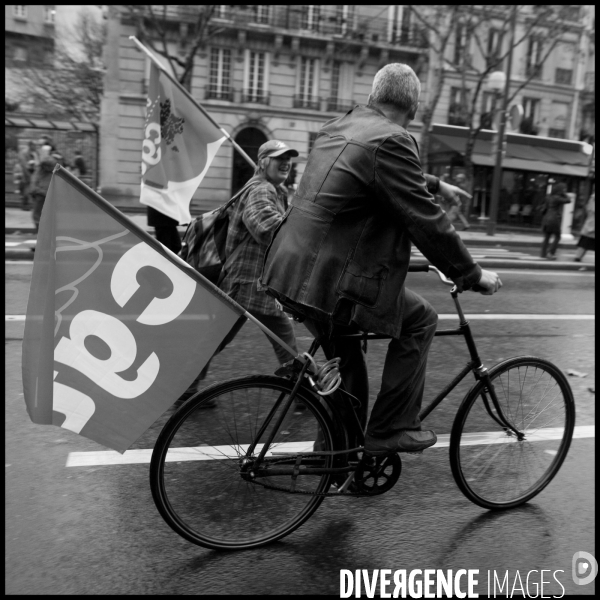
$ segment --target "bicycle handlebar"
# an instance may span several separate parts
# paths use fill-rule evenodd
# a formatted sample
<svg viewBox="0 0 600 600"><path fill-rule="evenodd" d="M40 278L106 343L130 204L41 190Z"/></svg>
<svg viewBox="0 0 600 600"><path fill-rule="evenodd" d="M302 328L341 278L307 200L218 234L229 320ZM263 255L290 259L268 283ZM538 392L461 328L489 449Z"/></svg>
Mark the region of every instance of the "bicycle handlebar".
<svg viewBox="0 0 600 600"><path fill-rule="evenodd" d="M408 270L410 272L425 272L434 271L442 282L447 285L454 286L454 282L446 277L438 268L432 265L426 264L420 265L409 265Z"/></svg>

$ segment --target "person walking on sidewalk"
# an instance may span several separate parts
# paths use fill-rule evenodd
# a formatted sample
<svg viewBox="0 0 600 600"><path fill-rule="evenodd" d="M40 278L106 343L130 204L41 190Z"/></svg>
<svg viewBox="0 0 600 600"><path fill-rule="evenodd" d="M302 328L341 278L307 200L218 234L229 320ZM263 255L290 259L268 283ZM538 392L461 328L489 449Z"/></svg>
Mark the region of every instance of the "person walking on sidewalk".
<svg viewBox="0 0 600 600"><path fill-rule="evenodd" d="M448 217L452 223L457 218L460 220L463 226L463 230L467 230L470 226L467 217L464 215L468 214L470 204L469 197L465 195L465 201L461 203L460 201L450 206L447 212ZM459 189L465 190L466 180L466 176L462 173L458 173L454 179L454 183Z"/></svg>
<svg viewBox="0 0 600 600"><path fill-rule="evenodd" d="M39 157L35 142L30 140L26 148L19 153L18 163L20 176L18 182L18 187L21 198L21 206L22 210L29 210L29 205L30 201L32 177L39 162Z"/></svg>
<svg viewBox="0 0 600 600"><path fill-rule="evenodd" d="M580 262L587 251L590 250L595 251L595 193L590 196L590 197L586 206L586 218L580 233L580 237L574 261Z"/></svg>
<svg viewBox="0 0 600 600"><path fill-rule="evenodd" d="M542 230L544 234L541 250L541 258L546 258L549 260L556 260L556 252L561 236L561 228L563 205L568 204L570 200L566 193L566 184L561 182L554 185L552 191L553 193L547 196L540 208L543 215L542 222ZM548 250L551 235L553 239Z"/></svg>

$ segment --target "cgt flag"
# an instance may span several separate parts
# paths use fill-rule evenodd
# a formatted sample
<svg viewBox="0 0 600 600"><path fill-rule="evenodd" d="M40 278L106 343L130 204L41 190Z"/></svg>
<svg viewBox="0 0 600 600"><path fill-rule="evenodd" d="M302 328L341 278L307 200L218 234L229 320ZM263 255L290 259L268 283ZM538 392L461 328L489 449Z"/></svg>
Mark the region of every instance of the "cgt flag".
<svg viewBox="0 0 600 600"><path fill-rule="evenodd" d="M191 222L189 207L192 196L200 184L225 137L222 131L204 114L171 77L151 61L151 67L146 121L144 125L144 140L142 146L142 177L140 202L151 207L183 224Z"/></svg>
<svg viewBox="0 0 600 600"><path fill-rule="evenodd" d="M183 393L228 333L245 322L243 309L62 167L56 167L41 216L25 325L22 368L25 403L33 423L61 426L122 453Z"/></svg>

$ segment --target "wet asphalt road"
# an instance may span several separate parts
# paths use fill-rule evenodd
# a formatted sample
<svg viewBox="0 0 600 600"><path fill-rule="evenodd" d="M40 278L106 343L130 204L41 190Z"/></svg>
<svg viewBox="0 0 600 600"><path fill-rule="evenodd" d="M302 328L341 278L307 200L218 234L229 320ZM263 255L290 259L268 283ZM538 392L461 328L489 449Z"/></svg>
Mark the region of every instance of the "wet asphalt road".
<svg viewBox="0 0 600 600"><path fill-rule="evenodd" d="M157 513L150 494L147 465L130 465L65 468L68 452L105 450L97 444L57 427L32 425L25 412L20 381L22 322L6 322L6 594L339 594L339 569L479 569L479 591L486 594L488 569L503 577L507 570L512 588L519 573L524 585L528 572L530 595L545 569L544 595L563 594L551 571L568 593L594 594L595 585L575 586L570 573L574 551L594 552L594 439L575 440L559 475L531 504L509 512L491 513L471 504L456 487L449 468L447 449L430 449L422 457L404 459L401 479L391 491L381 497L327 499L310 521L290 536L266 548L242 553L219 553L191 545L171 531ZM573 369L588 376L569 378L577 402L577 425L595 424L594 369L594 321L543 320L539 321L475 321L473 326L483 361L489 365L514 354L534 354L553 360L564 370ZM461 299L466 313L594 314L594 277L590 274L537 274L521 271L500 274L506 286L494 298L465 293ZM272 372L276 365L272 350L263 335L247 324L233 344L213 362L206 384L242 374ZM431 397L468 359L459 338L437 338L430 356L425 397ZM24 314L31 266L7 265L5 314ZM432 275L412 274L410 287L428 298L441 315L452 312L450 297ZM466 380L425 422L439 433L449 433L457 405L470 384ZM370 342L368 354L373 398L377 390L386 342ZM169 413L165 414L133 447L151 448ZM306 350L310 340L304 326L296 326L300 346Z"/></svg>

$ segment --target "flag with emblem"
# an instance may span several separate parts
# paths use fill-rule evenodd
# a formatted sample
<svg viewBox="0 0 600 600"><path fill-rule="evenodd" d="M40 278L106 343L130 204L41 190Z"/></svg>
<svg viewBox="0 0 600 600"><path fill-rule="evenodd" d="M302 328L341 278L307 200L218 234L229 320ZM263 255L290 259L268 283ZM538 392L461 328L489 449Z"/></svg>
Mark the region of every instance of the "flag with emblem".
<svg viewBox="0 0 600 600"><path fill-rule="evenodd" d="M157 420L185 391L227 335L245 322L247 313L241 307L65 169L56 167L42 213L35 255L24 331L22 369L25 404L33 423L58 425L122 453Z"/></svg>
<svg viewBox="0 0 600 600"><path fill-rule="evenodd" d="M193 194L201 183L226 136L187 94L180 84L152 61L150 67L150 77L146 119L143 130L142 159L142 176L140 202L151 207L183 224L191 222L190 205Z"/></svg>

